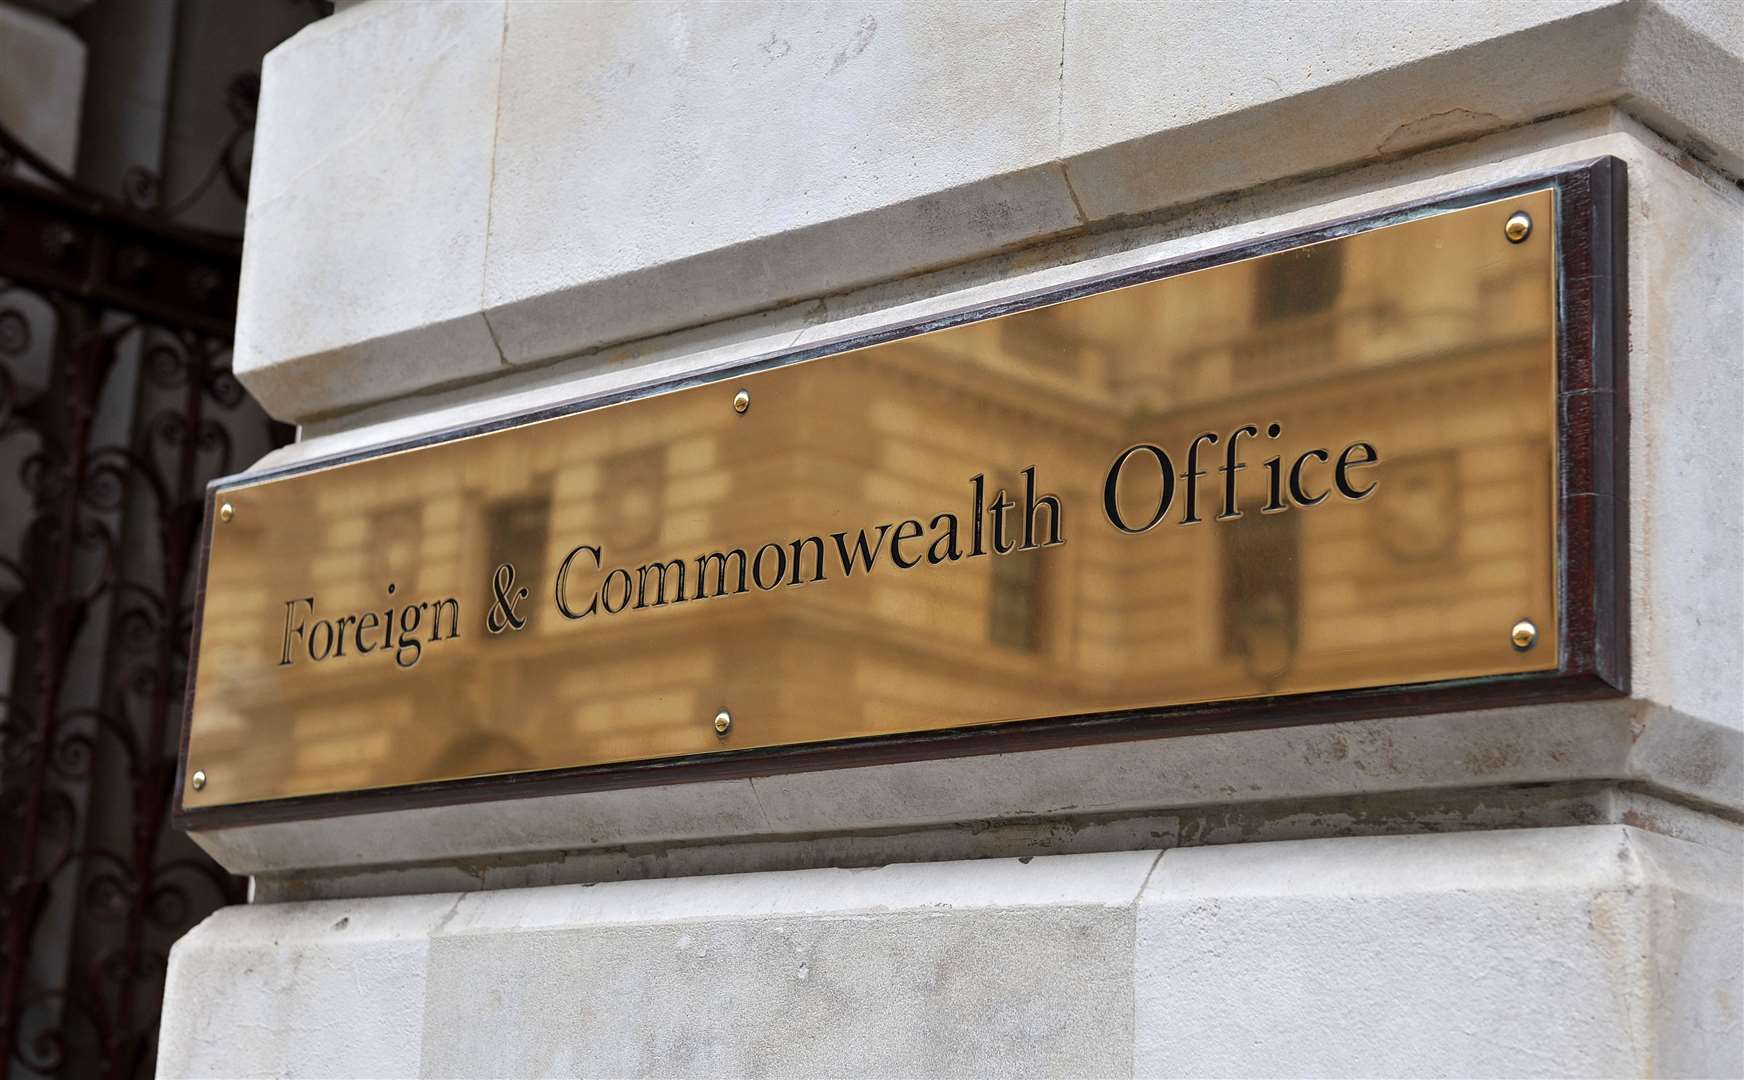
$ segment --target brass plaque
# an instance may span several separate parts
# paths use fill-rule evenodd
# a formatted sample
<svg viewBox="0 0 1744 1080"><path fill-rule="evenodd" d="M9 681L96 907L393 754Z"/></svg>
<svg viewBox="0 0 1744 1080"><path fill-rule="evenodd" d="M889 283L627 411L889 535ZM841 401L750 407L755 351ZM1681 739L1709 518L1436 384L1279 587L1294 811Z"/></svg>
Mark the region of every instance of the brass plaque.
<svg viewBox="0 0 1744 1080"><path fill-rule="evenodd" d="M1504 675L1558 666L1555 194L1547 189L735 377L312 471L225 484L216 493L182 796L189 809L461 778L1248 698ZM1523 211L1534 226L1516 242L1506 222Z"/></svg>

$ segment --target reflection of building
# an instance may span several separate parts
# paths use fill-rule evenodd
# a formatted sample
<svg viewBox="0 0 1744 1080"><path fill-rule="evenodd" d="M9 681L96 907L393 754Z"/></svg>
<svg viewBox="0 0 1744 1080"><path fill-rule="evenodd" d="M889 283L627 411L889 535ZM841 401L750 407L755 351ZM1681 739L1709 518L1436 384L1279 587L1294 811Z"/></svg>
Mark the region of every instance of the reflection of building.
<svg viewBox="0 0 1744 1080"><path fill-rule="evenodd" d="M256 554L215 560L204 634L198 753L237 758L214 774L273 777L284 791L321 790L501 769L701 752L715 747L699 718L730 704L758 744L1168 703L1365 684L1384 649L1386 681L1418 681L1490 670L1509 661L1496 622L1549 607L1551 475L1547 248L1489 258L1494 232L1445 218L933 334L751 378L755 406L740 418L709 388L296 481L236 497L264 532L223 532ZM603 569L582 563L583 596L609 569L701 555L950 511L966 517L970 476L1018 492L1025 467L1064 501L1066 543L1056 548L871 575L569 622L552 610L553 571L578 543L601 548ZM462 599L463 639L431 645L413 676L356 661L303 667L269 684L224 682L278 651L281 596L313 595L328 612L381 604L390 581L401 597ZM1221 452L1208 451L1197 496L1204 522L1183 526L1179 508L1148 534L1125 536L1100 519L1101 485L1110 461L1137 441L1181 449L1198 433L1279 421L1283 435L1244 442L1238 519L1218 521ZM1359 441L1380 448L1377 496L1266 515L1264 457ZM485 634L490 570L506 562L530 589L525 633ZM294 539L271 524L290 498L316 535Z"/></svg>

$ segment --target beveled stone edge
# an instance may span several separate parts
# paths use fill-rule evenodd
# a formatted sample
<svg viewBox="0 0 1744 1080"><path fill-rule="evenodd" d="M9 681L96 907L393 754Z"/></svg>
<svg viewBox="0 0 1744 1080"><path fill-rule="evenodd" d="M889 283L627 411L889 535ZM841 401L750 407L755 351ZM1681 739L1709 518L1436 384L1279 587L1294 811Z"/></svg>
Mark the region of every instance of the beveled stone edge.
<svg viewBox="0 0 1744 1080"><path fill-rule="evenodd" d="M887 862L907 851L1050 850L1048 837L1110 851L1147 843L1169 846L1160 819L1252 821L1260 836L1275 817L1287 836L1295 814L1325 814L1336 800L1349 800L1360 815L1438 801L1457 804L1474 792L1477 805L1514 805L1529 823L1579 823L1565 802L1601 789L1630 792L1630 804L1616 803L1610 818L1671 829L1728 829L1744 821L1744 799L1735 782L1744 772L1744 732L1627 699L1166 738L1133 743L880 765L783 777L787 791L765 790L758 779L571 794L194 831L190 835L231 872L307 880L356 878L358 888L380 887L382 868L420 869L405 880L428 879L433 865L483 884L539 881L535 868L575 864L569 873L592 879L667 875L671 865L745 868L828 864L862 849ZM1709 756L1707 785L1690 783L1690 777L1643 775L1642 733L1653 730L1646 744L1655 762ZM1227 763L1211 792L1178 779L1208 771L1217 762ZM1296 762L1297 775L1268 783L1274 763ZM1037 800L1037 784L1080 801ZM1115 757L1125 778L1117 787L1107 783ZM902 793L879 810L876 793Z"/></svg>
<svg viewBox="0 0 1744 1080"><path fill-rule="evenodd" d="M1312 162L1285 160L1260 164L1241 189L1306 179L1406 157L1455 142L1466 142L1584 109L1612 106L1641 117L1687 154L1735 176L1744 171L1744 142L1717 130L1710 102L1693 92L1675 101L1663 100L1668 87L1645 76L1662 72L1674 57L1646 63L1642 51L1664 53L1690 47L1692 38L1744 79L1744 60L1670 12L1646 4L1604 7L1483 41L1446 55L1401 68L1382 68L1313 94L1383 94L1396 96L1401 131L1461 96L1463 72L1492 54L1528 48L1567 75L1556 103L1519 103L1506 114L1482 112L1477 126L1375 146L1341 145ZM1191 148L1272 123L1296 123L1305 95L1292 95L1228 115L1103 146L1085 146L1023 170L1039 174L1055 169L1082 222L1065 234L1117 228L1223 198L1234 190L1224 183L1201 183L1190 170L1203 153L1169 154L1177 142ZM418 355L428 337L421 325L305 355L272 356L249 341L237 351L252 358L238 376L279 418L299 422L342 416L370 405L496 377L473 364L458 374L423 363ZM933 251L922 265L881 264L875 274L833 282L793 280L779 295L751 296L704 310L687 303L589 338L579 336L565 349L526 355L492 329L501 374L524 364L539 365L778 307L815 300L823 293L861 289L952 265L983 260L1015 245L1026 248L1062 235L1058 230L1043 230L996 248L965 241L955 251ZM1113 203L1098 212L1079 190L1091 174L1133 156L1168 159L1174 172L1169 194L1136 207ZM635 270L644 283L658 279L664 265L688 274L699 259L720 274L731 274L731 256L760 265L787 260L782 251L830 235L839 222L823 222L815 227L754 237L696 257ZM625 282L612 277L490 303L481 295L477 311L489 326L493 312L525 314L533 306L565 311L621 291ZM921 197L973 205L1010 182L1010 174L1002 173ZM859 220L904 212L910 200L858 214ZM280 366L302 373L296 378L275 376Z"/></svg>

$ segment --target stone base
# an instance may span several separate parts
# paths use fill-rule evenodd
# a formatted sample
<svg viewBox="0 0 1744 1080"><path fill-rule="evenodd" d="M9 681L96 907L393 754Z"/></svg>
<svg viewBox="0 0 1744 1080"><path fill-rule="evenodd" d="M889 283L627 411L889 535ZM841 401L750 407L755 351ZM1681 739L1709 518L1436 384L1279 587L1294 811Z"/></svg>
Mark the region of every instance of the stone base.
<svg viewBox="0 0 1744 1080"><path fill-rule="evenodd" d="M892 1075L1738 1075L1744 1072L1744 916L1738 855L1629 828L1609 825L1480 833L1306 840L1154 851L781 872L243 907L218 912L177 945L170 964L159 1076Z"/></svg>

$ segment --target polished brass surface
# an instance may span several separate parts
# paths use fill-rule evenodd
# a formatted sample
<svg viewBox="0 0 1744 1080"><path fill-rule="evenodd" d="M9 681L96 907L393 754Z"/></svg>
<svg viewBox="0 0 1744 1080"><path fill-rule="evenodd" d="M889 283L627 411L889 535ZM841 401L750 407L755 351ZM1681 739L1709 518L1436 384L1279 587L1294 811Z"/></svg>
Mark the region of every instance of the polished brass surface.
<svg viewBox="0 0 1744 1080"><path fill-rule="evenodd" d="M716 714L713 723L716 734L724 738L729 732L732 725L732 719L730 713L724 710Z"/></svg>
<svg viewBox="0 0 1744 1080"><path fill-rule="evenodd" d="M210 777L183 801L191 808L501 773L663 758L1029 719L1550 670L1558 659L1554 198L1548 190L742 376L731 413L720 384L686 389L301 474L225 486L235 519L212 532L186 765ZM1497 630L1524 618L1537 627L1528 652ZM1542 226L1512 244L1505 222L1523 212Z"/></svg>
<svg viewBox="0 0 1744 1080"><path fill-rule="evenodd" d="M1505 224L1505 234L1512 243L1520 243L1526 240L1530 234L1532 227L1532 220L1529 214L1522 212L1516 212L1510 216Z"/></svg>
<svg viewBox="0 0 1744 1080"><path fill-rule="evenodd" d="M748 411L750 404L750 396L748 392L744 390L740 390L735 395L732 403L735 412L742 414Z"/></svg>
<svg viewBox="0 0 1744 1080"><path fill-rule="evenodd" d="M1517 650L1524 651L1531 648L1537 640L1537 627L1530 620L1521 620L1514 625L1511 634L1512 643Z"/></svg>
<svg viewBox="0 0 1744 1080"><path fill-rule="evenodd" d="M191 780L192 788L196 791L200 791L205 788L207 781L206 773L202 770L196 770L193 774Z"/></svg>
<svg viewBox="0 0 1744 1080"><path fill-rule="evenodd" d="M218 515L221 522L227 523L232 520L234 513L234 506L227 502L220 507Z"/></svg>

